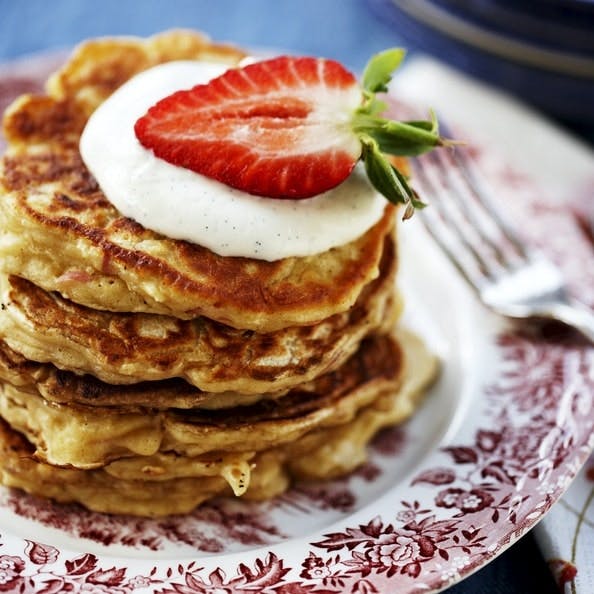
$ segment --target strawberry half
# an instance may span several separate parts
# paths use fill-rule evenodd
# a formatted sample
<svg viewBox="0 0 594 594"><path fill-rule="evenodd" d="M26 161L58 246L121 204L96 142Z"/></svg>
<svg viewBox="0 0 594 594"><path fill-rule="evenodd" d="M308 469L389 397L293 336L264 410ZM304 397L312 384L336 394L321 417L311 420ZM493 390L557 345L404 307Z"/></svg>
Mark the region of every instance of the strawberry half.
<svg viewBox="0 0 594 594"><path fill-rule="evenodd" d="M366 69L361 87L353 75L336 61L316 58L283 56L232 69L207 83L176 92L155 104L135 123L135 132L140 143L159 157L175 165L184 167L248 193L275 198L299 199L312 197L335 187L347 178L360 158L364 158L370 181L390 200L420 206L419 202L404 178L382 155L382 151L401 155L418 154L441 143L435 122L394 122L377 116L385 105L376 99L375 92L386 90L392 70L400 63L404 54L402 50L389 50L374 57Z"/></svg>

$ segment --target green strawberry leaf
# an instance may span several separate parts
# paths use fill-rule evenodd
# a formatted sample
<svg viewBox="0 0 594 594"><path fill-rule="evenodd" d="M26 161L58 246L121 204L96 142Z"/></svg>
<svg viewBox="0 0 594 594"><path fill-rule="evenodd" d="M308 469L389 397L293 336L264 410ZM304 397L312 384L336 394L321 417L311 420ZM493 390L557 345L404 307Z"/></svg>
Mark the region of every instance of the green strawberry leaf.
<svg viewBox="0 0 594 594"><path fill-rule="evenodd" d="M405 204L404 219L409 218L416 209L424 208L425 204L408 182L407 177L389 162L384 153L399 156L418 156L440 146L449 146L455 143L440 136L438 120L432 111L428 120L398 121L382 117L387 105L376 98L376 93L386 92L394 70L399 67L405 57L405 51L399 48L394 48L377 54L371 58L362 75L363 102L353 115L351 124L362 145L362 158L369 179L373 186L391 202Z"/></svg>
<svg viewBox="0 0 594 594"><path fill-rule="evenodd" d="M388 85L391 80L393 72L399 67L403 60L405 55L405 50L401 48L392 48L374 55L369 61L364 70L362 78L362 86L364 90L370 93L385 92L388 90Z"/></svg>
<svg viewBox="0 0 594 594"><path fill-rule="evenodd" d="M394 204L406 204L403 219L409 218L413 213L415 208L424 206L414 191L410 187L405 176L392 165L381 151L377 142L371 136L362 136L361 140L363 149L362 156L368 178L377 191Z"/></svg>

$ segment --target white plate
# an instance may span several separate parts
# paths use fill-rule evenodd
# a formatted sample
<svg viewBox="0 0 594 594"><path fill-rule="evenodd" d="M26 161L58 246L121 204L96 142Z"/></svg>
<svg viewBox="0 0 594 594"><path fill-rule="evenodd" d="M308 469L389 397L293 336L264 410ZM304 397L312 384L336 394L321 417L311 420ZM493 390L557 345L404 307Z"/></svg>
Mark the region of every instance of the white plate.
<svg viewBox="0 0 594 594"><path fill-rule="evenodd" d="M408 306L407 323L420 331L443 360L443 373L419 412L407 425L382 433L372 446L369 462L348 478L330 483L301 485L272 502L258 504L230 501L212 503L188 516L156 520L114 517L85 511L76 506L60 506L10 490L0 491L0 590L50 592L216 592L307 593L433 592L448 586L482 566L531 528L563 493L594 445L594 350L571 334L552 340L523 326L509 326L480 307L415 220L402 226L401 282ZM594 304L594 269L579 263L592 256L591 248L562 204L546 202L535 184L492 150L476 150L486 173L499 188L506 208L523 221L522 230L563 265L575 288L586 302ZM503 107L497 113L501 123L506 117ZM560 170L567 154L558 154ZM404 76L414 79L414 65Z"/></svg>

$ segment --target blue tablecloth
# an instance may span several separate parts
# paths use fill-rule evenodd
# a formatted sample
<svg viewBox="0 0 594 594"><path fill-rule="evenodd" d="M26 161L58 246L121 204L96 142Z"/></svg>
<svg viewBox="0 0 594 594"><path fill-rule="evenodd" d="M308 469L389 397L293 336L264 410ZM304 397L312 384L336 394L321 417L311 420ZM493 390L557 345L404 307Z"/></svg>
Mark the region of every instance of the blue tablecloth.
<svg viewBox="0 0 594 594"><path fill-rule="evenodd" d="M206 0L138 0L103 0L96 2L77 0L22 0L0 0L0 62L51 49L68 48L85 38L111 34L147 35L172 27L198 28L220 41L231 41L243 46L258 48L284 48L289 51L337 58L352 69L360 70L373 52L403 43L393 27L381 21L363 0ZM474 575L448 590L448 594L546 594L557 592L554 583L530 533L500 557Z"/></svg>
<svg viewBox="0 0 594 594"><path fill-rule="evenodd" d="M351 68L358 69L362 68L368 56L399 41L390 28L382 26L363 0L170 0L166 2L151 0L105 0L95 3L72 0L59 0L50 3L39 0L0 0L0 60L52 48L68 47L85 38L109 34L128 34L147 35L172 27L197 28L207 32L216 40L234 42L243 46L283 48L295 52L318 55L338 59Z"/></svg>

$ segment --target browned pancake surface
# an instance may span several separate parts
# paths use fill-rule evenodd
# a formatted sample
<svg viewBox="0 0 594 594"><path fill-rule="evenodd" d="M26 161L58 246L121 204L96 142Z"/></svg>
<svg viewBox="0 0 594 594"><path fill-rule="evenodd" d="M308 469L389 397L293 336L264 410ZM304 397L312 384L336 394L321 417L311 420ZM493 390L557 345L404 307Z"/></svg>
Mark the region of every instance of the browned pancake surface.
<svg viewBox="0 0 594 594"><path fill-rule="evenodd" d="M335 412L328 420L305 432L296 430L286 442L272 441L274 426L277 431L287 430L287 424L297 426L296 416L283 420L263 411L268 421L245 426L244 439L232 445L245 453L227 453L223 446L216 457L189 448L182 454L166 451L116 459L99 468L85 470L52 465L43 459L38 448L0 419L0 481L7 485L19 487L33 493L63 501L78 501L92 509L116 513L130 513L138 515L158 515L187 512L203 501L218 494L231 494L230 486L238 493L249 499L262 499L277 495L288 487L292 477L321 479L335 477L350 471L365 460L367 443L380 428L403 421L413 412L423 391L435 375L437 363L419 340L406 334L402 339L405 363L399 389L382 390L393 383L380 375L362 401L351 384L350 395L363 406L356 414L347 414L334 400ZM188 440L192 430L205 425L178 422L177 438ZM98 441L89 445L83 454L88 455L88 447L101 448L104 455L118 443ZM214 438L222 432L230 436L231 427L223 420L215 427ZM266 449L255 452L249 448L263 444L253 436L259 432L267 443ZM246 492L238 482L238 470L248 483ZM367 371L362 370L361 379L369 372L367 364L375 365L374 361L360 361ZM335 392L337 386L331 381L325 388ZM307 402L303 410L294 409L293 413L307 413ZM201 442L213 435L208 433L201 435ZM304 396L305 402L312 397L309 393ZM383 373L389 376L390 372L385 366ZM342 401L348 402L349 396L343 395ZM225 439L220 446L229 445ZM349 389L345 383L341 389Z"/></svg>
<svg viewBox="0 0 594 594"><path fill-rule="evenodd" d="M365 340L355 355L336 371L324 375L276 400L260 400L252 404L223 409L208 410L200 408L155 410L151 407L96 408L74 403L58 404L44 399L43 382L34 377L21 377L21 386L4 381L0 386L0 415L16 430L23 433L37 448L37 455L52 464L89 468L102 466L115 460L137 456L152 456L168 452L187 457L194 457L212 453L251 453L294 442L310 432L350 422L362 408L368 406L385 392L396 393L401 382L404 368L402 350L395 338L387 335ZM92 378L81 378L88 385Z"/></svg>
<svg viewBox="0 0 594 594"><path fill-rule="evenodd" d="M394 241L388 237L383 253L379 277L367 285L352 308L312 326L293 326L267 334L238 330L202 317L190 321L153 314L127 314L94 310L63 299L56 293L48 293L25 279L13 276L3 280L6 285L2 295L3 308L0 312L0 335L10 347L32 360L53 363L59 368L93 375L108 383L136 383L143 380L158 380L178 376L207 392L235 391L252 394L267 392L280 393L341 365L354 351L362 338L371 333L384 331L392 327L398 307L393 295L396 261Z"/></svg>
<svg viewBox="0 0 594 594"><path fill-rule="evenodd" d="M222 408L211 404L219 398L224 399L226 395L210 394L198 389L179 378L159 381L148 381L127 385L116 385L105 383L90 375L81 375L59 370L51 364L31 362L0 341L0 380L39 394L46 400L71 406L98 407L97 412L88 414L128 412L147 410L181 409L177 413L185 418L198 418L203 414L214 423L216 419L222 418L242 420L269 415L274 418L291 417L296 409L306 407L311 413L318 406L342 396L355 385L367 383L374 378L397 378L402 366L400 350L396 341L390 335L376 336L365 339L357 351L340 367L292 390L279 399L254 399L238 393L227 399L230 405ZM205 409L199 413L194 409ZM184 414L183 409L190 409Z"/></svg>
<svg viewBox="0 0 594 594"><path fill-rule="evenodd" d="M141 311L190 318L202 315L238 328L271 331L288 326L312 324L351 307L365 285L377 276L385 237L393 228L393 208L387 205L385 216L362 237L346 245L315 256L267 262L248 258L222 257L196 244L165 238L120 215L107 200L81 160L78 149L79 136L90 113L106 96L136 72L166 60L208 57L226 61L241 59L243 53L212 45L199 36L192 45L192 35L171 33L149 41L113 40L84 46L58 76L49 81L47 96L20 98L7 112L4 123L9 149L3 162L0 183L4 194L0 201L0 223L8 235L0 250L4 271L24 277L48 290L55 290L74 301L95 308L116 311Z"/></svg>

